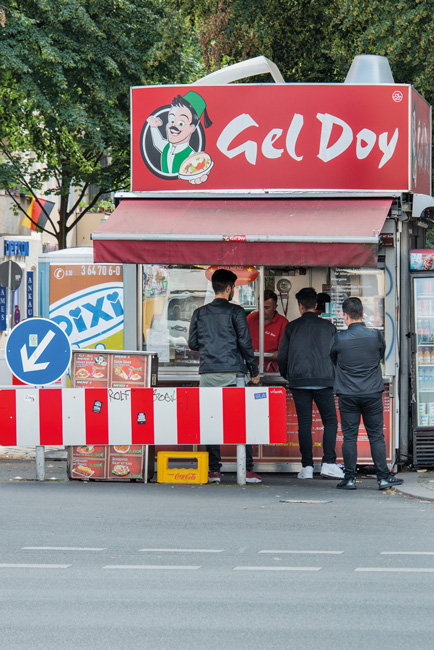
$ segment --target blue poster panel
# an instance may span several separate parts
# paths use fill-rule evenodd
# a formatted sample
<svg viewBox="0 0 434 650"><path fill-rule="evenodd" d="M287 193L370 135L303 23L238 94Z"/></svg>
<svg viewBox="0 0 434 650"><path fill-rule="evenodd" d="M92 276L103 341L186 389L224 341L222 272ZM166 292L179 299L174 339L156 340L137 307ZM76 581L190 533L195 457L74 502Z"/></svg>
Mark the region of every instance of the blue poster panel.
<svg viewBox="0 0 434 650"><path fill-rule="evenodd" d="M26 310L27 318L32 318L34 315L34 271L27 271L26 292L26 302L27 306Z"/></svg>
<svg viewBox="0 0 434 650"><path fill-rule="evenodd" d="M7 288L0 285L0 331L6 331L7 327Z"/></svg>

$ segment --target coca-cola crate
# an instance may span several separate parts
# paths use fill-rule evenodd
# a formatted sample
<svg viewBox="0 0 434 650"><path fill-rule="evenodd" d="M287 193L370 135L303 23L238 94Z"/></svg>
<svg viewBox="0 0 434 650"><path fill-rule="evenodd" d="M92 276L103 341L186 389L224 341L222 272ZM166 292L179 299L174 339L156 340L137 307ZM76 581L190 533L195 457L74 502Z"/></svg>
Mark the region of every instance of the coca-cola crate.
<svg viewBox="0 0 434 650"><path fill-rule="evenodd" d="M175 451L159 451L157 455L157 481L160 483L174 483L203 484L208 482L208 452L179 452ZM169 464L177 463L182 460L184 467L169 467ZM186 460L189 459L189 464Z"/></svg>

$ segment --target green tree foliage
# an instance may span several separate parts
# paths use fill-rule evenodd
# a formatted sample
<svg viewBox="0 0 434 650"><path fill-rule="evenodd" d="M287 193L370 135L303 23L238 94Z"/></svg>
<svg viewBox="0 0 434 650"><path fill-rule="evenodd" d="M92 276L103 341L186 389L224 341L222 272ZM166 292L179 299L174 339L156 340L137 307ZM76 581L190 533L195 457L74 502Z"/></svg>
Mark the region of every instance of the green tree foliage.
<svg viewBox="0 0 434 650"><path fill-rule="evenodd" d="M396 83L408 83L414 86L430 104L434 104L434 6L431 0L342 0L339 12L336 19L337 42L335 43L336 57L344 60L345 64L357 54L378 54L388 57Z"/></svg>
<svg viewBox="0 0 434 650"><path fill-rule="evenodd" d="M87 209L92 208L102 194L129 186L129 92L131 86L162 83L187 83L201 74L196 62L198 58L184 18L177 12L168 12L166 4L159 0L18 0L11 0L0 19L0 186L9 189L17 186L38 197L44 183L50 183L50 192L60 195L60 217L57 223L50 219L45 230L55 233L60 248L66 247L66 235L84 215L85 211L77 217L76 208L86 195L90 184L101 189ZM71 201L73 188L79 191Z"/></svg>
<svg viewBox="0 0 434 650"><path fill-rule="evenodd" d="M192 29L196 30L203 53L204 62L208 72L251 57L263 55L271 59L279 68L287 82L307 82L334 81L334 63L332 50L333 36L331 25L340 4L339 0L169 0L173 7L180 9L189 18Z"/></svg>
<svg viewBox="0 0 434 650"><path fill-rule="evenodd" d="M391 67L395 82L411 84L432 106L434 102L434 4L432 0L400 0L393 2L389 0L342 0L340 11L336 18L336 41L334 47L337 67L343 70L348 68L348 62L357 54L376 54L387 56ZM434 247L434 234L431 228L427 234L427 247Z"/></svg>

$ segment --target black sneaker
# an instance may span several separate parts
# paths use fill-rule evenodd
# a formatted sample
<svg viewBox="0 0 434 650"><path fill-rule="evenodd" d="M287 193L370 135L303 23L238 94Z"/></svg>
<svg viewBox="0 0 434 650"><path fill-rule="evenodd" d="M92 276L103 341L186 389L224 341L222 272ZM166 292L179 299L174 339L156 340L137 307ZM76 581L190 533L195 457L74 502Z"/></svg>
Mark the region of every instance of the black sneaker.
<svg viewBox="0 0 434 650"><path fill-rule="evenodd" d="M337 489L353 490L357 489L356 482L354 478L348 478L350 479L345 479L338 483L336 486Z"/></svg>
<svg viewBox="0 0 434 650"><path fill-rule="evenodd" d="M388 478L378 480L378 482L379 490L383 490L389 488L396 487L394 486L400 485L404 482L403 479L396 478L395 476L391 474Z"/></svg>

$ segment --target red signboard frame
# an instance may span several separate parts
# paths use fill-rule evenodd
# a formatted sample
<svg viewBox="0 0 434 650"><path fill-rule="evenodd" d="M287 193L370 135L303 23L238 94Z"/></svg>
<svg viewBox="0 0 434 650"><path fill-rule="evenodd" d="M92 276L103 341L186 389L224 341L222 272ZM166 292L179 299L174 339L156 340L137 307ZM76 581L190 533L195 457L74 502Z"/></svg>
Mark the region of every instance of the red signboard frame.
<svg viewBox="0 0 434 650"><path fill-rule="evenodd" d="M414 191L431 194L430 142L425 141L431 132L431 108L409 85L283 84L270 85L252 84L232 84L225 86L152 86L131 88L132 168L132 192L184 192L224 190L281 190ZM175 97L188 102L187 110L176 105ZM182 160L188 154L194 158L191 166ZM197 126L190 121L195 110L198 117ZM205 152L208 157L193 157L196 152ZM169 135L169 127L176 129Z"/></svg>

